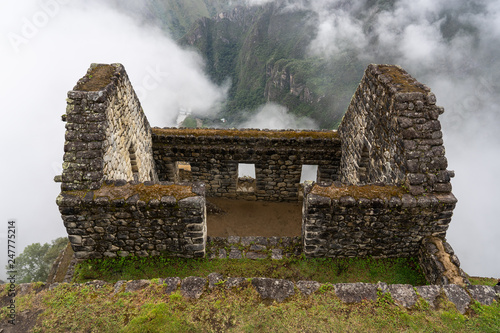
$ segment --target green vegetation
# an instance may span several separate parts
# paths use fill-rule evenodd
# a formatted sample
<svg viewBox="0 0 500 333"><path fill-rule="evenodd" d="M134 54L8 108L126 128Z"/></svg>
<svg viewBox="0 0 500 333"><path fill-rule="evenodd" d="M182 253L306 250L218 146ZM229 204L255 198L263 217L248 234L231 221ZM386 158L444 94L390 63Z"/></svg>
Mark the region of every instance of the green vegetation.
<svg viewBox="0 0 500 333"><path fill-rule="evenodd" d="M39 243L35 243L28 245L20 255L16 257L15 261L17 273L16 283L26 283L40 281L46 282L51 266L63 248L67 245L68 241L67 237L61 237L51 241L51 244L47 243L42 245Z"/></svg>
<svg viewBox="0 0 500 333"><path fill-rule="evenodd" d="M294 257L277 260L266 259L258 260L245 259L241 260L219 260L171 258L161 256L157 257L130 257L107 259L86 260L77 266L74 282L84 282L92 280L102 280L110 282L121 280L152 279L152 278L176 276L182 278L190 276L199 276L204 277L213 272L218 272L225 276L238 277L265 277L287 279L295 281L304 280L313 280L323 283L363 282L372 283L382 281L392 284L402 284L425 285L426 283L416 259L410 258L385 259L357 258L333 259L329 258L307 259Z"/></svg>
<svg viewBox="0 0 500 333"><path fill-rule="evenodd" d="M183 127L190 128L194 128L193 129L197 127L197 122L195 118L191 116L189 116L183 121L182 126Z"/></svg>
<svg viewBox="0 0 500 333"><path fill-rule="evenodd" d="M482 285L495 286L499 281L499 280L494 278L478 277L472 277L468 276L469 282L473 285Z"/></svg>
<svg viewBox="0 0 500 333"><path fill-rule="evenodd" d="M47 290L18 297L17 301L18 311L42 312L32 332L219 332L424 332L498 332L500 328L500 305L497 301L491 306L482 306L475 302L464 316L448 303L441 301L437 310L431 310L426 302L420 301L413 309L408 310L396 305L388 294L380 294L378 300L352 304L345 304L338 300L332 290L327 288L308 297L304 296L297 290L294 296L281 303L263 301L253 288L227 290L218 288L204 294L200 299L193 301L185 299L177 292L169 295L164 292L164 286L155 283L138 292L114 294L111 284L98 289L91 286L73 286L69 284L61 284L52 291ZM0 318L4 318L7 308L1 308Z"/></svg>
<svg viewBox="0 0 500 333"><path fill-rule="evenodd" d="M229 10L236 5L222 0L152 0L145 4L147 9L146 13L159 19L163 29L176 39L182 37L198 19L202 18L213 17L218 13L224 11ZM151 19L149 16L145 18Z"/></svg>

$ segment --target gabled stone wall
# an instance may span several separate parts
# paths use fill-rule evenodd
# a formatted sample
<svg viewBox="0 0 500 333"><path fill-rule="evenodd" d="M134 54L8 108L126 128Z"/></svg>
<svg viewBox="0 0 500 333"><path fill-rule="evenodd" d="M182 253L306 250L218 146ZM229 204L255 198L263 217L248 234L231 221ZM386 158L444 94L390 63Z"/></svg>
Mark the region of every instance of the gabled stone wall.
<svg viewBox="0 0 500 333"><path fill-rule="evenodd" d="M447 170L447 161L443 144L441 126L438 117L445 110L435 105L436 98L429 88L414 79L400 67L391 65L369 65L351 102L339 128L342 143L341 182L348 184L363 184L379 182L396 185L405 185L413 195L436 192L445 193L451 192L450 176L454 174Z"/></svg>
<svg viewBox="0 0 500 333"><path fill-rule="evenodd" d="M170 128L166 129L153 128L153 152L160 180L178 181L176 162L189 162L191 169L191 179L206 183L207 196L211 196L276 201L298 201L302 165L318 165L318 182L331 182L338 179L341 150L340 141L335 131L307 131L229 130L203 129L195 130ZM238 163L254 164L256 176L255 188L254 192L238 191Z"/></svg>
<svg viewBox="0 0 500 333"><path fill-rule="evenodd" d="M151 129L123 66L119 64L105 65L92 64L87 73L68 94L67 107L65 118L67 122L66 127L62 181L62 190L71 190L96 189L101 186L103 180L119 180L157 181L157 177L151 149Z"/></svg>

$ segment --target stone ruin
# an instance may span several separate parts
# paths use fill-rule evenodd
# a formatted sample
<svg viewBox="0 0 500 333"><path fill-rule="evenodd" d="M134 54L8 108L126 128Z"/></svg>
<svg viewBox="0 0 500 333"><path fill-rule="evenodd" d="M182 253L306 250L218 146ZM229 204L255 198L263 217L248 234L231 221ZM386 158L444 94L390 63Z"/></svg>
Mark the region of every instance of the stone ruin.
<svg viewBox="0 0 500 333"><path fill-rule="evenodd" d="M59 179L62 191L56 200L77 259L125 256L153 256L163 254L190 258L205 257L207 248L206 197L221 197L245 200L302 202L302 250L306 257L418 257L427 279L432 284L463 284L467 281L456 256L445 238L457 200L451 191L450 179L455 174L448 170L439 117L445 110L437 105L435 95L400 67L391 65L369 65L337 131L303 131L291 130L151 128L122 64L92 64L86 74L68 94L67 104L63 172ZM317 180L311 184L299 184L303 165L317 165ZM239 164L255 165L255 179L238 178Z"/></svg>

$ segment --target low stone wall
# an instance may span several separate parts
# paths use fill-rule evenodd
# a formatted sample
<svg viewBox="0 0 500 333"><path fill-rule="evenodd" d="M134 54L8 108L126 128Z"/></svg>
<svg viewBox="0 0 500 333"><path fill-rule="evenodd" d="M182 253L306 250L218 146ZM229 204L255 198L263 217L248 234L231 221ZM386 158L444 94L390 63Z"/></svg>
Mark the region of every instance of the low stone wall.
<svg viewBox="0 0 500 333"><path fill-rule="evenodd" d="M422 245L418 253L419 262L427 281L432 284L446 285L451 284L456 284L462 286L469 285L470 283L462 269L460 269L460 262L458 258L455 254L450 244L437 237L427 237L422 240Z"/></svg>
<svg viewBox="0 0 500 333"><path fill-rule="evenodd" d="M228 291L238 292L245 288L254 288L262 300L268 300L282 302L298 294L307 297L317 292L328 292L342 302L348 304L375 301L383 294L390 294L392 299L398 306L409 309L419 306L419 299L428 304L431 309L438 309L442 307L443 301L451 302L461 314L465 314L474 300L483 305L489 306L499 301L500 287L494 287L483 285L476 285L465 288L453 284L445 286L429 285L414 287L408 284L364 283L341 283L335 284L304 280L296 281L259 277L250 278L238 277L226 277L218 273L212 273L205 277L198 277L192 276L182 279L178 277L159 278L157 283L163 286L163 290L167 295L177 291L185 298L195 300L201 298L205 294L216 289L224 289ZM81 284L72 284L72 289L83 287L100 289L108 285L110 297L122 292L135 292L154 287L155 282L148 280L134 280L130 281L120 280L113 284L104 281L96 280ZM66 284L53 283L41 286L32 284L20 284L17 289L20 296L33 292L34 293L44 289L52 290Z"/></svg>
<svg viewBox="0 0 500 333"><path fill-rule="evenodd" d="M348 184L363 184L380 182L396 185L405 184L411 194L416 195L434 192L447 193L451 192L450 176L453 176L453 172L448 171L440 123L437 117L444 112L443 108L436 106L436 98L429 88L414 79L400 67L391 65L369 65L366 70L339 128L339 132L342 141L341 182Z"/></svg>
<svg viewBox="0 0 500 333"><path fill-rule="evenodd" d="M160 180L178 181L179 173L177 162L186 162L190 164L192 180L205 182L208 196L216 196L257 200L282 201L298 201L302 165L318 165L317 182L331 182L338 179L341 150L340 141L335 131L304 131L230 130L202 129L194 130L169 128L165 129L153 128L153 152ZM254 193L250 192L238 184L238 163L254 164L256 179Z"/></svg>
<svg viewBox="0 0 500 333"><path fill-rule="evenodd" d="M183 257L204 257L207 233L204 184L182 185L162 182L158 184L148 183L134 183L122 181L107 182L97 190L87 192L81 191L72 191L62 192L56 200L73 249L77 259L111 257L132 255L143 256L165 254Z"/></svg>
<svg viewBox="0 0 500 333"><path fill-rule="evenodd" d="M98 189L101 185L103 180L115 180L158 181L152 155L151 128L134 91L123 66L119 64L106 65L92 64L87 73L68 94L66 114L64 117L67 122L66 127L62 181L62 190Z"/></svg>
<svg viewBox="0 0 500 333"><path fill-rule="evenodd" d="M415 197L405 193L404 189L392 186L352 186L348 187L335 184L328 186L321 186L317 184L312 187L306 189L306 195L303 206L303 215L302 236L305 256L310 257L408 257L417 255L424 237L433 236L444 238L450 222L457 200L452 194L440 194Z"/></svg>

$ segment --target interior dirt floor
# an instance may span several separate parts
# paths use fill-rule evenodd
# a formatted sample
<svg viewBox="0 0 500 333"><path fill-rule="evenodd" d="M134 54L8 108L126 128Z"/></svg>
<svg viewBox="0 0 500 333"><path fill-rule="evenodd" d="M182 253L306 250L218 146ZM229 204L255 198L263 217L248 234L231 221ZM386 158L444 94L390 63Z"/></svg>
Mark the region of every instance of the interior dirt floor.
<svg viewBox="0 0 500 333"><path fill-rule="evenodd" d="M280 236L285 236L292 237L301 235L302 213L302 202L280 202L252 201L216 198L207 198L207 230L208 236L215 237L242 236L261 236L265 237Z"/></svg>

